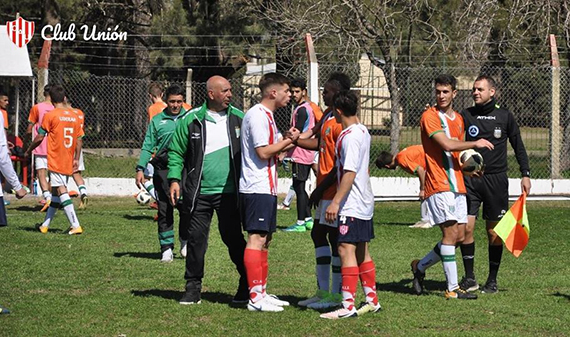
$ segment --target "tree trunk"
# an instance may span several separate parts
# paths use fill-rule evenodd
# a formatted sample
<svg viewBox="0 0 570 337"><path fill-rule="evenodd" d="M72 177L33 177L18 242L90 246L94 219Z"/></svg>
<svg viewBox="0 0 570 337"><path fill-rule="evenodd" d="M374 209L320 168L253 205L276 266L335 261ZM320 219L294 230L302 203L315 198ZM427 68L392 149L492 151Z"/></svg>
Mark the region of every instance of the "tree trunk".
<svg viewBox="0 0 570 337"><path fill-rule="evenodd" d="M390 152L395 155L399 150L400 124L400 118L399 114L401 109L401 97L400 88L398 84L397 77L397 71L395 67L394 63L391 62L383 68L387 82L388 89L390 93L391 101L391 118L390 141Z"/></svg>

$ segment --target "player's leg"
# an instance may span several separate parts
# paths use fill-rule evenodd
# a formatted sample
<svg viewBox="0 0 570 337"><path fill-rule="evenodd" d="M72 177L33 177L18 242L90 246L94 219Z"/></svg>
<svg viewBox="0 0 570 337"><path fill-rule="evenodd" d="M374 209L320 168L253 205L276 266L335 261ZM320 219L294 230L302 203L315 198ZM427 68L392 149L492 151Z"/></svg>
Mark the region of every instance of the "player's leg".
<svg viewBox="0 0 570 337"><path fill-rule="evenodd" d="M295 196L295 191L293 187L293 185L291 185L285 198L278 206L278 210L289 210L292 201Z"/></svg>
<svg viewBox="0 0 570 337"><path fill-rule="evenodd" d="M0 195L0 227L4 227L8 225L7 220L6 212L3 195L1 193Z"/></svg>
<svg viewBox="0 0 570 337"><path fill-rule="evenodd" d="M311 231L311 236L314 246L315 251L317 287L317 291L315 295L307 299L298 302L299 306L305 307L322 300L329 296L330 273L331 269L331 249L327 237L327 226L320 224L320 221L317 217L314 221L314 225Z"/></svg>
<svg viewBox="0 0 570 337"><path fill-rule="evenodd" d="M52 186L57 185L57 193L59 196L61 207L63 209L70 224L70 228L68 232L71 235L82 234L83 230L80 224L75 211L73 203L67 189L67 185L70 177L69 176L61 175L56 173L50 175Z"/></svg>
<svg viewBox="0 0 570 337"><path fill-rule="evenodd" d="M474 272L475 251L474 232L475 225L481 202L481 196L482 178L477 178L465 177L465 183L467 190L467 212L468 216L465 228L464 240L460 246L465 274L460 283L461 288L467 291L473 291L478 290L479 286L476 280Z"/></svg>
<svg viewBox="0 0 570 337"><path fill-rule="evenodd" d="M50 185L47 178L48 178L47 161L47 156L40 156L36 155L34 158L34 165L36 169L36 172L40 187L42 191L42 195L44 199L44 205L41 210L43 212L47 210L52 199L52 194L50 190Z"/></svg>
<svg viewBox="0 0 570 337"><path fill-rule="evenodd" d="M167 179L167 170L156 170L152 180L156 183L155 187L158 197L158 236L162 258L161 256L161 262L169 263L173 261L174 238L175 238L173 225L174 221L173 213L174 209L168 200L168 195L169 187Z"/></svg>
<svg viewBox="0 0 570 337"><path fill-rule="evenodd" d="M78 167L77 171L73 173L73 178L78 188L80 196L80 200L79 209L85 209L87 206L89 201L87 193L87 189L85 185L85 182L82 176L82 173L85 169L84 161L83 156L83 151L81 151L79 161Z"/></svg>
<svg viewBox="0 0 570 337"><path fill-rule="evenodd" d="M54 217L57 211L60 207L60 198L58 192L57 186L53 186L51 189L52 198L50 203L49 203L44 221L41 223L36 224L36 228L43 233L47 233L52 220ZM53 183L53 178L51 178L51 179Z"/></svg>
<svg viewBox="0 0 570 337"><path fill-rule="evenodd" d="M153 198L158 201L158 195L155 189L155 187L151 179L154 175L154 168L152 164L148 163L144 171L143 169L143 174L145 178L145 180L143 184L144 187L151 196Z"/></svg>
<svg viewBox="0 0 570 337"><path fill-rule="evenodd" d="M186 268L185 273L186 287L185 293L180 302L182 304L195 304L200 302L201 298L201 291L202 279L204 275L204 269L205 255L208 243L208 238L211 221L214 209L211 202L211 196L207 195L199 195L195 202L194 210L190 215L188 226L187 245L187 253L185 263ZM159 206L161 202L159 198Z"/></svg>
<svg viewBox="0 0 570 337"><path fill-rule="evenodd" d="M359 271L359 276L362 288L365 295L365 302L361 303L357 311L358 316L368 313L373 313L381 310L381 306L379 303L376 288L376 270L375 264L369 252L369 241L359 242L357 246L356 254ZM373 230L373 220L359 220L359 230L364 232L360 237L367 237L371 232L370 239L374 237Z"/></svg>
<svg viewBox="0 0 570 337"><path fill-rule="evenodd" d="M222 240L227 247L230 258L234 264L240 276L238 287L232 302L235 304L246 303L249 298L249 293L248 289L247 276L244 264L244 254L246 243L241 230L241 226L239 210L237 206L237 196L233 193L221 194L216 195L213 205L216 211L218 218L218 227Z"/></svg>

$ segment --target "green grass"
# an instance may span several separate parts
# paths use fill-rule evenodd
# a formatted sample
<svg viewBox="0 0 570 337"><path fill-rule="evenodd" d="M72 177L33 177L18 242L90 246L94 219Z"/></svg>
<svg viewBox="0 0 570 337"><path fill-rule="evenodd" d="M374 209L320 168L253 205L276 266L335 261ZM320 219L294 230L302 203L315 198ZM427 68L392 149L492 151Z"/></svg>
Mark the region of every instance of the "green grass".
<svg viewBox="0 0 570 337"><path fill-rule="evenodd" d="M0 336L258 336L267 335L290 336L372 336L457 335L482 336L562 336L570 334L568 323L570 319L570 264L566 261L570 248L570 220L568 216L569 202L528 202L531 231L530 245L518 260L506 251L499 276L499 294L481 295L477 301L446 301L442 295L445 284L441 266L437 265L428 271L426 282L429 295L418 297L410 293L409 261L424 255L440 238L439 229L423 230L407 228L419 218L419 203L377 203L375 214L375 239L371 244L371 251L377 267L378 294L383 307L383 312L345 321L324 321L313 311L290 307L281 313L252 313L246 310L227 306L237 287L237 275L221 242L215 221L211 231L201 306L181 306L177 302L184 288L184 261L177 257L172 264L164 265L159 262L156 225L152 220L153 210L137 205L132 198L95 198L87 211L77 211L86 233L72 238L62 232L69 226L65 217L60 211L53 222L51 232L44 236L33 229L33 225L43 219L43 214L36 211L36 200L14 201L8 208L9 227L0 228L0 272L1 278L0 303L11 310L12 314L0 316ZM309 233L278 233L274 237L270 253L269 291L295 303L315 292L314 253ZM487 252L482 223L477 224L476 276L483 283L487 272ZM295 211L279 211L278 224L285 227L295 221ZM358 289L358 300L362 300L362 291Z"/></svg>

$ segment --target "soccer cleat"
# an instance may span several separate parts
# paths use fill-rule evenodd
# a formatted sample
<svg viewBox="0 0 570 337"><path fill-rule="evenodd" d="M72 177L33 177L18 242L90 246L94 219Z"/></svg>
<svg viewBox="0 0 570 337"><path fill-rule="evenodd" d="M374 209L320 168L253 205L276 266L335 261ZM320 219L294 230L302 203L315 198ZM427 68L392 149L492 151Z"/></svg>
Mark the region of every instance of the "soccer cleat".
<svg viewBox="0 0 570 337"><path fill-rule="evenodd" d="M474 278L471 278L463 277L460 283L459 284L460 288L468 292L471 292L479 289L479 285L478 284Z"/></svg>
<svg viewBox="0 0 570 337"><path fill-rule="evenodd" d="M78 235L83 233L83 230L81 226L80 226L73 228L69 228L68 233L70 235Z"/></svg>
<svg viewBox="0 0 570 337"><path fill-rule="evenodd" d="M477 299L477 295L472 293L470 293L460 288L458 288L452 291L447 290L445 291L445 295L446 299Z"/></svg>
<svg viewBox="0 0 570 337"><path fill-rule="evenodd" d="M413 260L411 263L411 270L413 274L412 287L414 291L417 295L421 295L423 292L423 282L425 277L425 273L420 272L416 265L418 265L420 261L418 260Z"/></svg>
<svg viewBox="0 0 570 337"><path fill-rule="evenodd" d="M199 304L201 303L200 294L195 292L190 291L189 293L188 290L178 302L182 305L188 305Z"/></svg>
<svg viewBox="0 0 570 337"><path fill-rule="evenodd" d="M324 313L320 315L321 318L330 319L341 319L355 317L358 315L356 309L349 310L343 307L334 311L328 312L329 313Z"/></svg>
<svg viewBox="0 0 570 337"><path fill-rule="evenodd" d="M43 206L40 211L42 212L46 212L49 207L51 203L51 199L46 199Z"/></svg>
<svg viewBox="0 0 570 337"><path fill-rule="evenodd" d="M481 292L484 293L491 294L496 293L498 292L498 288L497 283L495 280L487 280L486 284L481 288Z"/></svg>
<svg viewBox="0 0 570 337"><path fill-rule="evenodd" d="M280 203L277 207L278 210L290 210L290 206L288 205L286 205L282 203Z"/></svg>
<svg viewBox="0 0 570 337"><path fill-rule="evenodd" d="M367 313L375 313L381 310L381 306L380 303L379 303L375 305L373 303L367 302L362 302L357 310L357 316L361 316Z"/></svg>
<svg viewBox="0 0 570 337"><path fill-rule="evenodd" d="M180 240L180 247L181 245L180 251L180 255L184 258L186 258L187 254L187 241L185 240Z"/></svg>
<svg viewBox="0 0 570 337"><path fill-rule="evenodd" d="M88 196L86 194L82 194L80 198L80 203L78 207L80 209L86 209L88 204L89 200Z"/></svg>
<svg viewBox="0 0 570 337"><path fill-rule="evenodd" d="M342 295L340 294L330 294L318 302L316 302L308 305L307 307L314 310L321 310L333 308L338 307L342 305Z"/></svg>
<svg viewBox="0 0 570 337"><path fill-rule="evenodd" d="M318 302L324 298L330 295L330 293L326 291L322 290L318 290L315 295L315 296L312 297L298 302L298 305L302 307L306 307L311 304L314 303Z"/></svg>
<svg viewBox="0 0 570 337"><path fill-rule="evenodd" d="M8 309L0 306L0 314L8 314L11 312Z"/></svg>
<svg viewBox="0 0 570 337"><path fill-rule="evenodd" d="M11 204L12 203L8 200L4 200L4 205L6 206Z"/></svg>
<svg viewBox="0 0 570 337"><path fill-rule="evenodd" d="M310 220L306 221L305 220L304 226L305 224L306 229L311 230L312 230L314 223L313 219Z"/></svg>
<svg viewBox="0 0 570 337"><path fill-rule="evenodd" d="M171 248L170 248L162 252L162 256L161 261L163 263L169 263L173 261L173 252Z"/></svg>
<svg viewBox="0 0 570 337"><path fill-rule="evenodd" d="M69 196L72 198L78 197L79 195L79 193L77 191L71 190L69 191L68 192Z"/></svg>
<svg viewBox="0 0 570 337"><path fill-rule="evenodd" d="M281 300L275 295L269 294L267 294L264 298L265 301L273 305L282 307L284 306L288 306L291 304L287 301Z"/></svg>
<svg viewBox="0 0 570 337"><path fill-rule="evenodd" d="M237 291L233 298L231 303L234 305L243 305L248 303L249 299L249 291L247 287L242 287L240 286Z"/></svg>
<svg viewBox="0 0 570 337"><path fill-rule="evenodd" d="M303 232L307 231L307 229L304 223L302 224L295 224L284 229L281 231L288 232Z"/></svg>
<svg viewBox="0 0 570 337"><path fill-rule="evenodd" d="M249 311L270 312L279 312L284 310L283 306L278 306L271 303L267 300L270 296L267 296L256 302L255 303L250 300L249 301L247 307Z"/></svg>
<svg viewBox="0 0 570 337"><path fill-rule="evenodd" d="M432 228L432 227L429 221L419 221L412 225L408 227L413 228L420 228L425 229Z"/></svg>
<svg viewBox="0 0 570 337"><path fill-rule="evenodd" d="M41 232L43 234L49 233L48 232L49 227L41 225L43 224L41 223L37 223L35 226L35 228Z"/></svg>

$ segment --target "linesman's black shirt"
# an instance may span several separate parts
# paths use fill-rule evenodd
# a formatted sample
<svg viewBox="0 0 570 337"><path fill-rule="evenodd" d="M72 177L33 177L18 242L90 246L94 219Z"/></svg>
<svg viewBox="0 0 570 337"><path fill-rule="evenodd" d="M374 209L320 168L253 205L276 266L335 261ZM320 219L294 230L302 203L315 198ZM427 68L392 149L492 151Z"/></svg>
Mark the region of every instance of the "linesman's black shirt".
<svg viewBox="0 0 570 337"><path fill-rule="evenodd" d="M485 172L490 174L506 172L508 168L507 163L507 138L513 148L519 165L522 176L530 176L530 170L528 158L520 133L519 128L513 115L510 111L503 109L493 100L482 106L474 106L466 109L461 113L464 119L467 141L475 141L481 138L488 139L494 146L494 150L482 149L476 149L483 157L485 168Z"/></svg>

